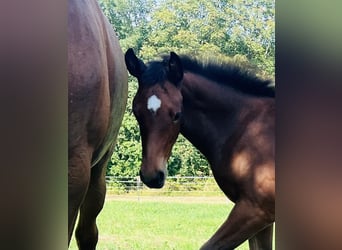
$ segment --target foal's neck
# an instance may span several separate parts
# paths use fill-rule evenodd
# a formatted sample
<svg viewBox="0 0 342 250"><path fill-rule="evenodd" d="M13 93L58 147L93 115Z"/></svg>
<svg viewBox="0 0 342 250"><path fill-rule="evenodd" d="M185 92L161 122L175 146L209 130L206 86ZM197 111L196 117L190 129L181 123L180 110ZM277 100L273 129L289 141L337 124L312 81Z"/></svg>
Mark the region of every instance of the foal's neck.
<svg viewBox="0 0 342 250"><path fill-rule="evenodd" d="M195 75L191 73L185 73L182 90L183 100L183 119L180 132L206 157L211 165L217 164L220 159L216 158L222 154L217 154L218 150L222 150L223 146L227 140L234 132L239 121L251 104L249 98L229 89L229 87L214 83L203 77Z"/></svg>

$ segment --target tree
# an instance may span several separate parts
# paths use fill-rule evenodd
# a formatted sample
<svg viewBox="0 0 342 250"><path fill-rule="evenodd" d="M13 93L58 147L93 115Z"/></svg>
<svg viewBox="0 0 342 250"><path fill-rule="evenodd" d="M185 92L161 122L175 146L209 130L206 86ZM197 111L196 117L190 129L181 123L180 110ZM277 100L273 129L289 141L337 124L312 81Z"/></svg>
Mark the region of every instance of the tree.
<svg viewBox="0 0 342 250"><path fill-rule="evenodd" d="M145 59L150 59L161 53L168 53L171 49L180 53L196 54L223 55L230 56L243 55L250 61L269 74L274 74L274 49L275 45L274 34L274 2L268 0L250 1L246 0L232 1L223 1L187 0L183 1L177 0L163 0L151 15L151 20L148 24L149 35L143 44L141 54Z"/></svg>
<svg viewBox="0 0 342 250"><path fill-rule="evenodd" d="M122 177L133 177L139 175L139 165L141 161L141 151L140 133L139 129L138 124L132 113L132 103L134 95L137 89L137 83L131 76L128 85L129 89L128 94L128 101L122 124L118 136L116 145L115 150L108 165L107 171L107 175Z"/></svg>
<svg viewBox="0 0 342 250"><path fill-rule="evenodd" d="M101 7L104 13L108 18L119 38L121 46L126 50L130 47L134 48L138 51L140 50L143 43L147 38L149 32L147 29L151 11L156 4L157 0L99 0L100 7Z"/></svg>

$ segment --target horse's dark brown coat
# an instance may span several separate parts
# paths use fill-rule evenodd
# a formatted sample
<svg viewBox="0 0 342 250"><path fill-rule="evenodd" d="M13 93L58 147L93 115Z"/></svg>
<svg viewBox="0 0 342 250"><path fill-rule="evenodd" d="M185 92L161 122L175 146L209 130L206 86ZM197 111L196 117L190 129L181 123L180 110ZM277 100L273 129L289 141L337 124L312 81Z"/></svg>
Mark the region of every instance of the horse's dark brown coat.
<svg viewBox="0 0 342 250"><path fill-rule="evenodd" d="M69 224L68 233L69 243L72 234L77 214L80 209L79 223L76 232L77 241L80 249L95 249L97 238L97 230L95 220L103 205L105 193L105 181L104 177L106 164L113 151L118 131L122 121L127 99L127 73L122 52L117 38L111 26L103 14L95 0L68 0L68 111L68 152L69 156L68 185L68 201L69 205L68 220Z"/></svg>

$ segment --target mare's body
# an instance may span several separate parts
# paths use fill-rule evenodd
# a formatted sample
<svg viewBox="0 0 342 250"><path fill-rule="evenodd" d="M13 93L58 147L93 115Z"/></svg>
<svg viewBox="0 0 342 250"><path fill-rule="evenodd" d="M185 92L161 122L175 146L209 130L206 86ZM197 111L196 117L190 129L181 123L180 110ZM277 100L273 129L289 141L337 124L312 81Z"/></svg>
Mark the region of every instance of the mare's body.
<svg viewBox="0 0 342 250"><path fill-rule="evenodd" d="M95 249L98 236L96 224L96 218L103 206L105 194L105 175L106 165L113 151L119 128L121 124L127 99L127 72L124 62L123 54L116 36L111 26L103 14L95 0L87 0L83 1L69 0L68 5L68 88L69 92L68 99L68 166L68 238L70 242L78 212L80 211L80 216L76 234L77 243L80 249Z"/></svg>
<svg viewBox="0 0 342 250"><path fill-rule="evenodd" d="M186 57L178 57L175 53L171 53L169 58L145 64L135 56L133 50L127 50L126 55L126 64L130 73L138 78L139 88L134 100L133 107L134 113L139 123L142 138L143 156L140 174L145 184L153 188L159 188L163 186L166 174L166 162L170 155L172 147L179 133L183 134L195 147L199 149L208 160L214 176L218 184L227 197L236 204L227 219L214 235L203 245L202 249L233 249L246 240L250 242L250 249L272 249L273 225L275 217L275 188L274 137L275 113L274 88L270 87L268 82L249 75L232 66L204 65Z"/></svg>

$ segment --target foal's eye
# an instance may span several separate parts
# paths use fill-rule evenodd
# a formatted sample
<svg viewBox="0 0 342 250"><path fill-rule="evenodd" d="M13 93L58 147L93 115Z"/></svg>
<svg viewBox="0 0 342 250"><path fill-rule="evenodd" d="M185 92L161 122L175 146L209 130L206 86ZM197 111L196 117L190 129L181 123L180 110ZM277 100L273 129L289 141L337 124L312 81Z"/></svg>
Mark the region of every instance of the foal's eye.
<svg viewBox="0 0 342 250"><path fill-rule="evenodd" d="M181 116L181 112L177 112L174 116L173 118L173 122L177 123L179 121Z"/></svg>

